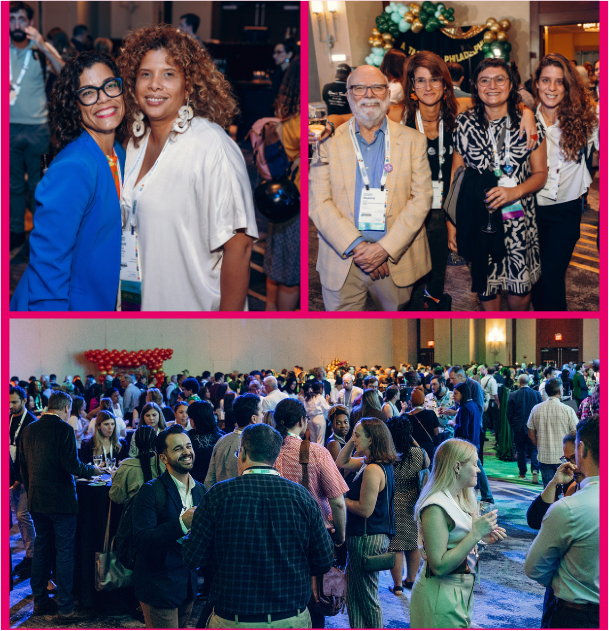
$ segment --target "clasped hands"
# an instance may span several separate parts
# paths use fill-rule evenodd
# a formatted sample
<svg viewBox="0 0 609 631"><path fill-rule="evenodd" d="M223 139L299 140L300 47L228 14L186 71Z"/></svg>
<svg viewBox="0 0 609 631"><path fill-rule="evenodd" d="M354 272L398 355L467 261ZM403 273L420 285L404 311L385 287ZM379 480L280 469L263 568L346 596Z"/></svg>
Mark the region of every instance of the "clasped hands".
<svg viewBox="0 0 609 631"><path fill-rule="evenodd" d="M372 278L372 280L377 280L389 276L389 270L387 261L389 254L377 243L362 242L355 247L353 253L353 257L355 264Z"/></svg>

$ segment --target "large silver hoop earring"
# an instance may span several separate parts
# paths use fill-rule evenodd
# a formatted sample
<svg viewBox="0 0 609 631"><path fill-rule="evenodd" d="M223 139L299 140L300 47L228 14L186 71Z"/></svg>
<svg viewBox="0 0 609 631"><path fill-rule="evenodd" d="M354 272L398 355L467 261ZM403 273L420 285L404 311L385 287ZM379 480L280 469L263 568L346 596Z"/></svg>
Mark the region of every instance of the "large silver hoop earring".
<svg viewBox="0 0 609 631"><path fill-rule="evenodd" d="M134 121L132 127L133 134L135 137L139 137L143 135L145 130L145 126L143 122L144 116L143 111L139 111L134 114Z"/></svg>
<svg viewBox="0 0 609 631"><path fill-rule="evenodd" d="M187 130L190 125L190 122L194 116L194 110L190 107L188 99L186 104L181 107L178 112L178 117L173 125L172 130L177 133L183 133Z"/></svg>

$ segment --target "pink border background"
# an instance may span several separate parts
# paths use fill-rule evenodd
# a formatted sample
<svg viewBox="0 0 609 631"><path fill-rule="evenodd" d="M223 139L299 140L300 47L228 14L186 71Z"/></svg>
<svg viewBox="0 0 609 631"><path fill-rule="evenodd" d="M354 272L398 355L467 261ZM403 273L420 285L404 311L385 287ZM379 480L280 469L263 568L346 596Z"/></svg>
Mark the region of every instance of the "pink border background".
<svg viewBox="0 0 609 631"><path fill-rule="evenodd" d="M365 319L388 318L430 318L428 312L409 312L407 317L401 312L375 313L333 313L308 311L308 166L308 134L306 108L308 101L308 32L308 1L301 3L301 57L302 61L301 90L301 178L302 185L301 196L301 311L293 313L268 312L227 312L223 313L153 312L122 314L101 312L89 313L9 313L9 241L10 237L9 216L10 182L9 162L10 148L8 91L9 55L3 53L1 65L3 81L0 90L0 104L2 134L0 151L2 156L1 191L3 235L1 241L2 276L0 305L2 310L1 337L3 349L0 372L3 384L10 379L10 358L6 349L10 348L10 318L88 319L171 318L221 319L226 318L261 319L284 319L305 318L324 319L347 318ZM457 319L520 318L541 319L554 318L599 319L599 354L604 375L607 370L608 328L607 259L606 254L600 264L599 286L600 312L452 312L433 315L433 319ZM608 545L607 536L607 493L601 493L601 514L602 534L600 546L601 570L601 629L608 629L607 570ZM2 604L1 629L8 629L10 617L8 561L5 556L10 534L4 518L2 526L2 581ZM600 158L600 233L600 250L605 253L607 245L606 213L607 195L606 166L605 154L601 151ZM3 0L1 8L2 49L8 51L9 1ZM606 424L601 424L603 477L606 473L608 429ZM606 122L607 82L601 83L601 121ZM600 2L601 32L606 36L608 2ZM607 67L607 39L601 38L601 56L603 68ZM607 147L607 125L600 124L601 147ZM1 494L3 504L8 507L8 484L3 482ZM3 459L2 480L8 478L8 461ZM603 389L602 404L605 411L607 403L607 390Z"/></svg>

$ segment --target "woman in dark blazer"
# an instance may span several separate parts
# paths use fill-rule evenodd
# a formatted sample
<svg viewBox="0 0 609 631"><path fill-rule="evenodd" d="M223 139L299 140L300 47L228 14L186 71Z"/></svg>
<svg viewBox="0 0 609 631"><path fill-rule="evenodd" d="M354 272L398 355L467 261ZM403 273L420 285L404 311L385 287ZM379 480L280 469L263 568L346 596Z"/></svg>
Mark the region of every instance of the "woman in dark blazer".
<svg viewBox="0 0 609 631"><path fill-rule="evenodd" d="M62 148L36 189L35 227L30 236L30 261L11 301L10 309L14 311L114 311L117 301L121 260L121 228L120 193L125 157L125 153L119 141L125 136L124 107L121 82L116 64L107 54L86 52L66 62L55 84L49 105L51 130Z"/></svg>

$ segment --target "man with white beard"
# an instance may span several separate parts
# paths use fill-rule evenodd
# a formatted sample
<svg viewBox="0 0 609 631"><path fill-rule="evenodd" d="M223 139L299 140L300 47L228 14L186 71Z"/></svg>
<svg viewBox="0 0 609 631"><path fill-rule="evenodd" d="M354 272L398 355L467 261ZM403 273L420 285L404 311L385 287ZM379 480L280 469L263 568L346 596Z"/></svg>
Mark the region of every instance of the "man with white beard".
<svg viewBox="0 0 609 631"><path fill-rule="evenodd" d="M347 83L349 104L355 117L337 129L336 134L324 143L322 153L327 164L311 167L310 215L319 232L319 251L317 265L321 280L325 308L329 311L363 311L369 292L377 310L390 311L404 310L410 299L413 284L432 269L424 222L430 206L433 191L425 137L414 130L390 121L386 115L390 102L387 78L374 66L360 66L350 76Z"/></svg>

